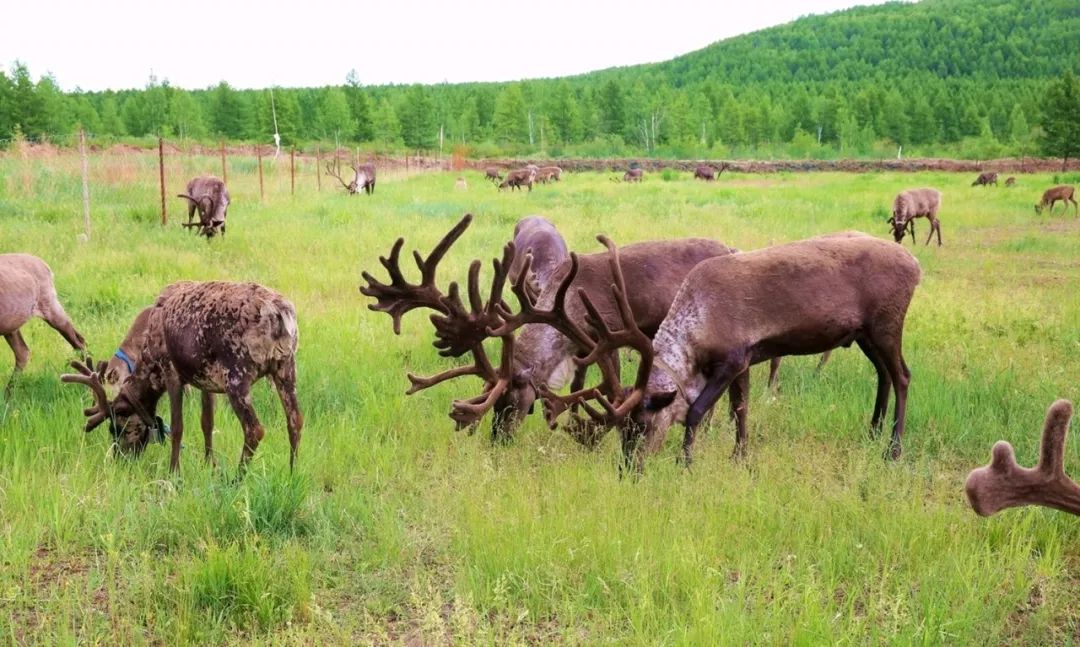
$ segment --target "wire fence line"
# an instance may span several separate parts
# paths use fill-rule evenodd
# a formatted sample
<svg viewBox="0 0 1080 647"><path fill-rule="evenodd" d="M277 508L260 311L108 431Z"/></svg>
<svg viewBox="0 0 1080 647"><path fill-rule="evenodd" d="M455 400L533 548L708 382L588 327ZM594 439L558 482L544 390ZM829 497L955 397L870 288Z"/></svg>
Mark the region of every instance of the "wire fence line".
<svg viewBox="0 0 1080 647"><path fill-rule="evenodd" d="M337 159L342 179L351 180L351 164L374 162L380 180L455 167L454 161L427 158L378 156L354 149L315 146L313 150L277 149L272 145L227 145L222 141L216 148L189 141L160 140L153 150L109 140L98 140L78 134L63 147L49 142L31 142L24 139L15 139L0 157L0 236L5 215L31 215L50 221L82 215L84 236L92 236L92 224L97 216L127 218L142 222L171 223L188 219L187 201L177 197L194 177L210 175L225 179L233 203L266 204L329 192L344 192L343 186L325 170L327 165Z"/></svg>

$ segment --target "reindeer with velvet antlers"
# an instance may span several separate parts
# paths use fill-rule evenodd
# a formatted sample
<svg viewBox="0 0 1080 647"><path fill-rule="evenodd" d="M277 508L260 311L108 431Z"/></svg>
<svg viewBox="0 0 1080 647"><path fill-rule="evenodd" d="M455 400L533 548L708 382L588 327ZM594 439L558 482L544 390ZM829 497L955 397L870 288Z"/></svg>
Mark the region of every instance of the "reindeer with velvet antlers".
<svg viewBox="0 0 1080 647"><path fill-rule="evenodd" d="M354 195L363 192L370 195L375 191L376 175L374 164L370 163L352 165L354 176L348 183L342 178L339 160L335 157L332 161L327 162L325 169L327 175L335 178L340 182L349 195Z"/></svg>
<svg viewBox="0 0 1080 647"><path fill-rule="evenodd" d="M474 261L469 274L469 290L472 313L466 311L457 296L458 286L453 282L446 297L434 286L434 267L468 225L472 218L468 214L437 246L426 260L415 254L423 276L420 285L409 284L402 275L398 260L403 240L397 240L389 258L379 258L390 274L391 282L385 285L366 272L362 294L378 299L371 309L392 314L395 332L399 332L401 315L414 308L427 307L439 313L432 316L441 355L456 357L472 351L475 365L451 370L429 379L411 377L410 393L461 375L479 375L485 382L484 392L472 400L455 402L451 415L460 427L473 425L494 408L493 439L508 439L539 396L554 402L554 391L564 386L573 374L572 391L582 390L587 367L595 363L606 378L604 392L617 399L619 368L617 352L595 354L596 342L587 331L589 311L583 295L588 295L600 317L613 325L621 320L620 305L609 288L615 280L607 254L571 255L552 270L550 251L519 236L505 248L503 261L496 261L492 295L487 304L481 300L478 280L480 261ZM735 251L719 243L702 238L643 243L623 248L620 272L626 271L634 284L644 286L630 294L627 306L633 320L647 334L655 333L687 272L702 260ZM569 434L584 445L594 447L608 427L576 416L566 428ZM482 341L491 337L502 337L504 355L498 369L483 353ZM522 311L514 315L500 299L508 275ZM544 279L539 292L529 287L535 265ZM545 404L545 412L552 427L560 410Z"/></svg>

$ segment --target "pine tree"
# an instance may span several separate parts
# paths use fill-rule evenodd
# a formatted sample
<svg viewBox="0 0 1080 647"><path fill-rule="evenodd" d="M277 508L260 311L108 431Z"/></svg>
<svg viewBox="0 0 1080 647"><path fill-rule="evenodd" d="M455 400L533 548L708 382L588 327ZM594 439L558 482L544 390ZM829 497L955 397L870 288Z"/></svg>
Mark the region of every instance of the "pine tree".
<svg viewBox="0 0 1080 647"><path fill-rule="evenodd" d="M1044 154L1062 158L1065 171L1069 157L1075 157L1080 151L1080 83L1070 71L1066 71L1060 80L1052 84L1047 90L1043 105L1042 124L1043 135L1040 139L1040 147Z"/></svg>
<svg viewBox="0 0 1080 647"><path fill-rule="evenodd" d="M402 139L406 146L415 150L430 150L436 146L438 130L434 102L429 90L424 86L418 84L412 86L407 92L401 104L398 114L400 121Z"/></svg>
<svg viewBox="0 0 1080 647"><path fill-rule="evenodd" d="M401 125L394 107L388 98L383 97L379 102L373 116L373 128L375 141L379 142L385 145L393 145L401 142Z"/></svg>
<svg viewBox="0 0 1080 647"><path fill-rule="evenodd" d="M493 119L493 125L494 135L498 141L505 143L522 143L528 141L528 127L526 105L520 83L515 83L507 86L496 96Z"/></svg>

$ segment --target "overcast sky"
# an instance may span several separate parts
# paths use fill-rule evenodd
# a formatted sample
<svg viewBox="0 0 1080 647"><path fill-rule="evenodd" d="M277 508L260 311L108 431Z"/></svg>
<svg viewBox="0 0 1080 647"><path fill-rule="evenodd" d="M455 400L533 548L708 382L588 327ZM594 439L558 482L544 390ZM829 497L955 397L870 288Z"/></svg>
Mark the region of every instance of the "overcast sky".
<svg viewBox="0 0 1080 647"><path fill-rule="evenodd" d="M204 88L225 80L237 88L289 87L339 85L354 67L362 84L500 81L571 75L616 66L663 61L725 38L790 21L803 15L824 13L880 0L753 0L744 2L667 0L419 0L356 0L350 3L318 0L277 4L202 0L182 0L161 8L152 0L10 0L1 12L4 25L0 35L0 66L9 67L16 59L28 65L33 78L51 72L62 88L92 90L142 88L151 74L182 88Z"/></svg>

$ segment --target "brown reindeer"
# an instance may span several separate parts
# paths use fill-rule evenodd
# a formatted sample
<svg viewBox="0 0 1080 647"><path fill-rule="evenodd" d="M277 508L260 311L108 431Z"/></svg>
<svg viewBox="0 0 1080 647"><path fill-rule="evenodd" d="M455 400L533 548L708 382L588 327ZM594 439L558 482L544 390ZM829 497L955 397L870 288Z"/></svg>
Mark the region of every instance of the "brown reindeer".
<svg viewBox="0 0 1080 647"><path fill-rule="evenodd" d="M542 175L547 179L544 181L561 181L562 168L556 166L546 166L537 168L538 177Z"/></svg>
<svg viewBox="0 0 1080 647"><path fill-rule="evenodd" d="M38 257L26 254L0 254L0 333L13 351L15 363L13 372L5 387L5 398L9 397L16 375L24 369L30 358L30 351L19 329L33 317L39 317L63 336L66 341L77 351L84 352L86 344L83 337L74 327L59 300L54 284L54 276L48 265Z"/></svg>
<svg viewBox="0 0 1080 647"><path fill-rule="evenodd" d="M514 244L517 251L508 270L508 280L512 284L517 282L525 263L527 256L531 256L530 276L526 278L526 283L533 295L538 295L551 284L553 275L559 266L570 257L565 241L554 225L541 216L528 216L518 221L514 230Z"/></svg>
<svg viewBox="0 0 1080 647"><path fill-rule="evenodd" d="M1009 176L1005 181L1005 186L1007 187L1011 187L1015 186L1016 182L1016 178L1012 176Z"/></svg>
<svg viewBox="0 0 1080 647"><path fill-rule="evenodd" d="M536 170L528 168L524 168L508 172L504 180L497 186L501 190L508 187L512 190L519 189L523 186L527 186L530 193L536 176Z"/></svg>
<svg viewBox="0 0 1080 647"><path fill-rule="evenodd" d="M935 189L929 188L922 188L903 191L894 199L892 215L887 221L891 226L894 240L899 243L903 241L905 233L910 233L913 243L915 238L914 218L926 217L931 222L931 229L925 244L928 245L935 232L937 232L938 246L942 244L941 238L940 223L937 214L941 204L941 193Z"/></svg>
<svg viewBox="0 0 1080 647"><path fill-rule="evenodd" d="M1024 469L1017 464L1012 446L1007 441L999 441L993 446L991 462L986 466L972 471L966 480L965 489L971 506L979 515L989 516L1005 508L1029 505L1046 506L1080 516L1080 485L1067 476L1064 469L1064 448L1073 411L1071 401L1057 400L1048 410L1044 425L1038 464L1034 468Z"/></svg>
<svg viewBox="0 0 1080 647"><path fill-rule="evenodd" d="M998 172L982 172L970 186L981 186L992 185L997 186L998 182Z"/></svg>
<svg viewBox="0 0 1080 647"><path fill-rule="evenodd" d="M689 465L697 426L725 391L731 390L731 409L736 422L735 456L745 454L750 365L781 355L815 354L856 342L877 370L878 385L871 425L872 434L880 433L891 387L895 392L894 425L888 456L895 459L900 455L910 374L901 352L904 317L921 274L916 260L904 248L860 233L849 232L706 260L691 270L652 342L626 315L618 331L594 318L590 321L598 340L592 356L628 345L643 356L633 388L609 402L598 388L565 397L563 405L597 398L603 409L593 419L622 426L624 458L640 470L645 455L658 449L669 427L676 422L684 423L683 460ZM623 312L628 312L626 282L616 270L616 294ZM618 264L618 250L605 238L614 267ZM612 384L602 390L618 391Z"/></svg>
<svg viewBox="0 0 1080 647"><path fill-rule="evenodd" d="M336 157L332 161L328 161L325 168L326 174L337 179L349 195L355 195L362 191L369 195L375 191L376 173L374 164L370 163L352 165L354 176L348 183L342 178L340 168L340 161Z"/></svg>
<svg viewBox="0 0 1080 647"><path fill-rule="evenodd" d="M638 168L632 168L625 172L622 179L623 182L641 182L643 178L644 169Z"/></svg>
<svg viewBox="0 0 1080 647"><path fill-rule="evenodd" d="M525 277L519 274L511 287L522 309L517 315L501 308L501 292L506 276L497 269L517 264L517 239L506 247L502 266L498 263L491 300L484 306L477 285L480 262L475 260L469 274L470 313L454 305L458 286L451 284L448 298L434 284L434 267L472 219L467 215L420 265L424 280L418 285L409 285L404 279L397 260L403 240L399 239L388 258L379 259L390 273L391 283L385 285L366 272L361 292L378 300L369 308L391 314L397 333L401 315L415 307L435 308L436 346L446 355L456 357L472 351L475 357L474 366L455 369L431 378L409 377L413 384L410 393L459 375L481 375L485 381L485 392L473 399L455 402L451 417L461 426L476 424L489 409L496 409L492 437L506 440L540 395L550 400L550 391L564 385L576 371L573 389L581 388L585 375L583 366L575 370L574 357L588 355L595 344L583 331L587 314L581 295L590 293L606 320L618 321L618 307L608 288L613 280L606 254L580 256L573 254L556 269L537 300L527 291ZM734 251L717 242L700 239L631 244L622 250L624 267L634 285L641 286L631 294L632 316L650 333L657 329L686 274L701 260ZM493 336L503 338L504 357L497 370L487 358L480 359L483 339ZM590 446L600 439L603 429L576 421L567 430L580 442ZM618 375L617 357L613 352L597 360L602 372ZM526 254L525 269L535 260Z"/></svg>
<svg viewBox="0 0 1080 647"><path fill-rule="evenodd" d="M496 167L487 167L485 170L485 178L491 181L492 183L497 184L501 182L503 178Z"/></svg>
<svg viewBox="0 0 1080 647"><path fill-rule="evenodd" d="M183 427L184 386L191 385L204 393L203 426L206 459L212 460L212 399L205 394L225 393L241 423L245 438L240 463L242 472L265 434L252 405L251 386L259 379L267 375L274 384L285 410L290 443L290 469L294 464L304 421L297 400L295 354L298 342L298 330L294 306L273 290L254 283L202 282L183 281L166 287L148 313L140 315L125 341L139 340L131 346L140 348L122 380L117 376L119 393L110 401L102 384L109 376L107 364L71 363L80 373L61 376L63 381L87 385L95 397L95 406L86 410L86 431L92 430L108 419L113 440L120 451L140 453L151 440L161 439L170 432L155 411L161 396L167 393L170 401L172 449L170 467L172 472L178 471Z"/></svg>
<svg viewBox="0 0 1080 647"><path fill-rule="evenodd" d="M1075 188L1070 185L1058 185L1045 191L1039 203L1035 205L1035 210L1036 214L1041 214L1043 210L1049 208L1048 212L1052 215L1054 205L1059 201L1063 202L1066 214L1069 201L1076 207L1077 215L1080 215L1080 207L1074 197L1075 193Z"/></svg>
<svg viewBox="0 0 1080 647"><path fill-rule="evenodd" d="M186 192L176 196L188 200L188 221L182 226L195 229L198 234L204 235L209 238L220 232L224 236L226 223L227 209L231 202L229 193L225 184L221 179L211 176L203 176L192 179L187 185ZM199 222L193 223L193 218L197 209L199 213Z"/></svg>

